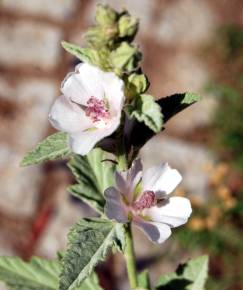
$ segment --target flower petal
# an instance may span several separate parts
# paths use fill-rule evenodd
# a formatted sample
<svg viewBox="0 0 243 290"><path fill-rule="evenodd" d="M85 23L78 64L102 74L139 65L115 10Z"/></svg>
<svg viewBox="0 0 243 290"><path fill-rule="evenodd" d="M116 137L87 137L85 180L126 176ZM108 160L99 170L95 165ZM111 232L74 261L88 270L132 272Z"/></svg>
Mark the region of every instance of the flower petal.
<svg viewBox="0 0 243 290"><path fill-rule="evenodd" d="M161 202L161 205L158 205L144 210L144 214L149 217L152 221L163 223L164 223L172 227L177 227L181 225L186 223L191 214L192 210L191 205L189 199L182 197L171 197L165 202Z"/></svg>
<svg viewBox="0 0 243 290"><path fill-rule="evenodd" d="M113 116L122 109L124 100L124 82L119 78L112 72L102 73L102 78L103 82L102 82L105 95L105 96L108 100L111 114Z"/></svg>
<svg viewBox="0 0 243 290"><path fill-rule="evenodd" d="M182 178L179 172L175 169L171 169L169 165L167 163L163 163L163 164L156 166L150 168L143 173L143 177L142 184L143 191L150 190L154 191L156 193L156 197L158 198L162 198L163 196L172 192L180 182L181 182Z"/></svg>
<svg viewBox="0 0 243 290"><path fill-rule="evenodd" d="M121 223L125 223L128 222L128 215L124 204L122 201L122 197L120 193L117 189L113 187L110 187L106 189L104 194L105 196L106 202L104 210L108 218L113 219Z"/></svg>
<svg viewBox="0 0 243 290"><path fill-rule="evenodd" d="M132 164L131 168L129 170L121 172L116 172L116 182L118 189L122 192L124 196L126 196L129 203L133 202L133 195L134 191L142 176L142 166L141 161L140 159L136 159Z"/></svg>
<svg viewBox="0 0 243 290"><path fill-rule="evenodd" d="M102 83L102 74L105 74L100 69L91 65L87 63L82 63L77 65L74 73L68 74L62 83L61 90L64 94L75 102L80 104L85 105L91 96L101 99L104 95L104 91Z"/></svg>
<svg viewBox="0 0 243 290"><path fill-rule="evenodd" d="M158 244L163 242L167 239L168 239L171 234L171 230L169 226L165 224L156 222L148 222L141 219L136 219L134 222L136 226L140 228L148 237L151 241Z"/></svg>
<svg viewBox="0 0 243 290"><path fill-rule="evenodd" d="M52 107L49 115L49 119L52 125L57 129L62 131L71 132L76 132L88 129L92 126L92 124L91 120L87 117L86 116L83 110L76 105L70 102L70 100L63 95L61 95L55 102Z"/></svg>
<svg viewBox="0 0 243 290"><path fill-rule="evenodd" d="M110 135L115 131L118 126L120 122L120 119L116 118L118 119L114 119L110 122L112 122L111 126L107 128L97 129L96 128L78 133L71 134L69 140L71 148L73 152L81 155L85 155L95 146L97 142L101 140L105 137Z"/></svg>

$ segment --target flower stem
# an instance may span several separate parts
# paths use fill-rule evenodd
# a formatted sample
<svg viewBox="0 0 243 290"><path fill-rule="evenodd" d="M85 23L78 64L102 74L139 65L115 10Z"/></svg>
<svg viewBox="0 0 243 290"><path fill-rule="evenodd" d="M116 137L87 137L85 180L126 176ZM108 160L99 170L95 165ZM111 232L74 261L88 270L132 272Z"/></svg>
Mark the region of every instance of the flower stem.
<svg viewBox="0 0 243 290"><path fill-rule="evenodd" d="M125 237L126 241L126 245L124 253L125 258L126 262L128 276L131 289L134 289L138 287L138 281L136 268L135 257L133 242L132 231L131 227L131 223L128 223L126 226Z"/></svg>

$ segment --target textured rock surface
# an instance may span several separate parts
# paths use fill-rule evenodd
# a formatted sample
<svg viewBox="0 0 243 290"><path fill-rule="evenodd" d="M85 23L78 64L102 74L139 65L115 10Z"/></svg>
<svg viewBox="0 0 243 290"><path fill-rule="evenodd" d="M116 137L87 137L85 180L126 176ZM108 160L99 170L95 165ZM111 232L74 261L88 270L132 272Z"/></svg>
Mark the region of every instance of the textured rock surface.
<svg viewBox="0 0 243 290"><path fill-rule="evenodd" d="M163 44L170 45L181 45L191 47L199 44L209 40L209 39L213 34L216 27L215 24L216 19L211 8L207 2L202 0L195 1L193 0L178 0L180 1L175 1L168 5L160 15L161 16L157 26L157 30L155 30L156 35L158 36L158 40Z"/></svg>
<svg viewBox="0 0 243 290"><path fill-rule="evenodd" d="M33 1L19 0L2 0L0 3L0 7L7 9L13 12L29 13L38 16L47 16L52 18L56 20L65 20L71 17L76 8L79 1L77 0L51 0L53 1L45 0L37 0Z"/></svg>
<svg viewBox="0 0 243 290"><path fill-rule="evenodd" d="M61 31L57 28L46 24L42 24L25 21L18 21L18 23L14 23L10 22L1 24L0 29L0 63L9 66L24 66L26 65L33 66L44 69L52 69L56 66L60 52L60 42L62 38Z"/></svg>

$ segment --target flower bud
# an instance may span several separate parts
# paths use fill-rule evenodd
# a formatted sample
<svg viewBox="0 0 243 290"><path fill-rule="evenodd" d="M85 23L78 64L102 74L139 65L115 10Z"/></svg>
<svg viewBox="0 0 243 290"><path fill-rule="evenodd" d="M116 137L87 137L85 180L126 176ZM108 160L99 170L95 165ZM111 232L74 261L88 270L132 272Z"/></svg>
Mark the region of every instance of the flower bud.
<svg viewBox="0 0 243 290"><path fill-rule="evenodd" d="M135 36L138 29L138 23L139 25L138 19L127 14L126 14L122 16L121 16L118 23L119 35L121 37L126 37L126 36L134 38L133 37Z"/></svg>
<svg viewBox="0 0 243 290"><path fill-rule="evenodd" d="M96 20L97 24L98 24L102 26L111 25L115 24L115 23L117 19L117 13L112 9L110 7L106 5L101 5L101 4L97 6L96 15Z"/></svg>

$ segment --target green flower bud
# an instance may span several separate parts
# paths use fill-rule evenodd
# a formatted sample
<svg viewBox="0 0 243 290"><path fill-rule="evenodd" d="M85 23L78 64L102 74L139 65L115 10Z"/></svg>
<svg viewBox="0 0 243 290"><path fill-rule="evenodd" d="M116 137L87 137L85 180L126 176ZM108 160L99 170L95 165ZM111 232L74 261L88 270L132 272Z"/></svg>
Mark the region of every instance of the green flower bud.
<svg viewBox="0 0 243 290"><path fill-rule="evenodd" d="M115 23L117 19L117 13L107 5L104 5L100 4L97 6L96 15L96 21L100 26L111 25L115 24Z"/></svg>
<svg viewBox="0 0 243 290"><path fill-rule="evenodd" d="M126 36L134 38L133 37L135 36L138 29L138 25L139 23L138 19L127 14L126 14L122 16L121 16L118 23L119 36L122 37L126 37Z"/></svg>

